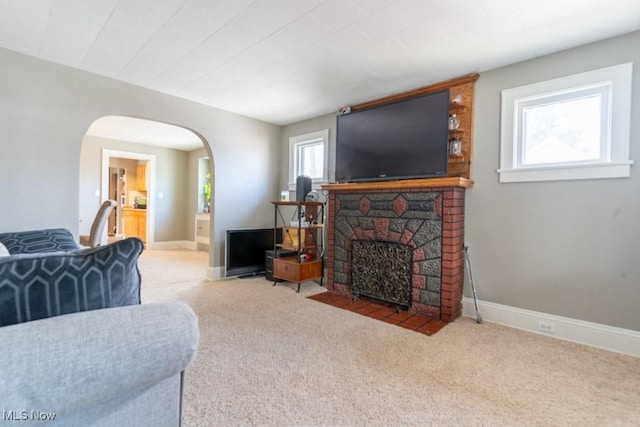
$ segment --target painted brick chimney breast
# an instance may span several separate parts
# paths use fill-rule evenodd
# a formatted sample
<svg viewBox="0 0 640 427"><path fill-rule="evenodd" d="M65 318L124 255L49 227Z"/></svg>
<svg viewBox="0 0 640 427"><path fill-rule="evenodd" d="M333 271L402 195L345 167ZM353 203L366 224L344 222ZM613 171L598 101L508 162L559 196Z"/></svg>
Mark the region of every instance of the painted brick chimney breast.
<svg viewBox="0 0 640 427"><path fill-rule="evenodd" d="M419 180L422 184L416 187L415 182L404 188L390 188L384 185L377 189L371 183L360 190L357 185L328 185L328 215L327 287L330 292L351 295L351 240L367 240L397 243L410 247L412 252L411 298L409 312L449 322L460 316L462 311L462 297L464 277L464 204L465 186L428 186L429 180Z"/></svg>

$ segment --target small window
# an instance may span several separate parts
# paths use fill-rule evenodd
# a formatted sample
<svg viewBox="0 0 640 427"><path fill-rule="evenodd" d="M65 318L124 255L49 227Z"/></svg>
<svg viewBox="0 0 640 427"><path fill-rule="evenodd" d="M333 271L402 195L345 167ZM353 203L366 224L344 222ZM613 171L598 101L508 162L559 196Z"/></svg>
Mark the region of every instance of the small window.
<svg viewBox="0 0 640 427"><path fill-rule="evenodd" d="M501 155L500 182L512 182L622 177L630 176L629 145L631 73L631 64L612 67L503 91L502 98Z"/></svg>
<svg viewBox="0 0 640 427"><path fill-rule="evenodd" d="M324 146L323 142L317 142L313 141L313 142L299 144L297 148L298 150L298 157L300 160L299 174L311 177L313 179L323 179L324 157Z"/></svg>
<svg viewBox="0 0 640 427"><path fill-rule="evenodd" d="M289 141L290 145L289 170L289 184L290 190L295 190L295 182L297 177L301 175L309 176L312 180L314 188L319 188L320 185L328 182L328 128L317 132L291 137Z"/></svg>

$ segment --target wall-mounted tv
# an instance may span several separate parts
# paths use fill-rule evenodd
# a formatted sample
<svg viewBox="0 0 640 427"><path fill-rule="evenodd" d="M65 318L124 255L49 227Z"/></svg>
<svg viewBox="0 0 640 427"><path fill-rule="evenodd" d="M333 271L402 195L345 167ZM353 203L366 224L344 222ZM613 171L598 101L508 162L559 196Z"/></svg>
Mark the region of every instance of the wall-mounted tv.
<svg viewBox="0 0 640 427"><path fill-rule="evenodd" d="M336 153L336 182L373 181L447 176L448 147L449 91L448 89L389 104L337 116Z"/></svg>
<svg viewBox="0 0 640 427"><path fill-rule="evenodd" d="M282 242L282 229L276 229L274 234L274 228L248 228L244 229L235 229L226 231L225 247L225 261L226 277L237 276L253 276L262 274L266 271L265 258L265 250L274 250L274 235L278 244Z"/></svg>

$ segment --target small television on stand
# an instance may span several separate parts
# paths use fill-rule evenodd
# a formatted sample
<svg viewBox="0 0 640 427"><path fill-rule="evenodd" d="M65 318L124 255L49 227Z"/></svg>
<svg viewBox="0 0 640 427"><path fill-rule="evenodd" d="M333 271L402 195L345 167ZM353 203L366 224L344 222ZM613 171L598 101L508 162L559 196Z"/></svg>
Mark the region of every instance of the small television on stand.
<svg viewBox="0 0 640 427"><path fill-rule="evenodd" d="M240 278L259 276L266 274L265 251L274 249L274 243L282 243L282 229L266 228L247 228L243 229L232 229L226 231L225 248L225 277L239 276Z"/></svg>

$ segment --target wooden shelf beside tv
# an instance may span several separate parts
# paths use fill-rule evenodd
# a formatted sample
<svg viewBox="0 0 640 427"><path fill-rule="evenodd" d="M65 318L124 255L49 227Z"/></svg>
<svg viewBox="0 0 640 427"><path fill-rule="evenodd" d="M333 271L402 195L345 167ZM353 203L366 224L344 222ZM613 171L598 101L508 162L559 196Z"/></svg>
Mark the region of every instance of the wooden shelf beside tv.
<svg viewBox="0 0 640 427"><path fill-rule="evenodd" d="M448 160L448 164L450 165L455 164L459 164L463 163L468 162L468 161L464 155L460 155L462 156L449 156Z"/></svg>
<svg viewBox="0 0 640 427"><path fill-rule="evenodd" d="M301 282L320 278L321 285L323 278L322 240L324 211L324 202L306 202L274 201L275 215L275 228L283 230L283 242L274 244L274 250L279 248L284 250L296 252L296 256L291 256L273 259L273 269L274 287L279 279L298 283L297 293L300 291ZM285 212L288 206L292 213L291 220L287 221ZM292 221L297 221L297 225L291 225ZM308 226L303 226L299 224L308 224Z"/></svg>

